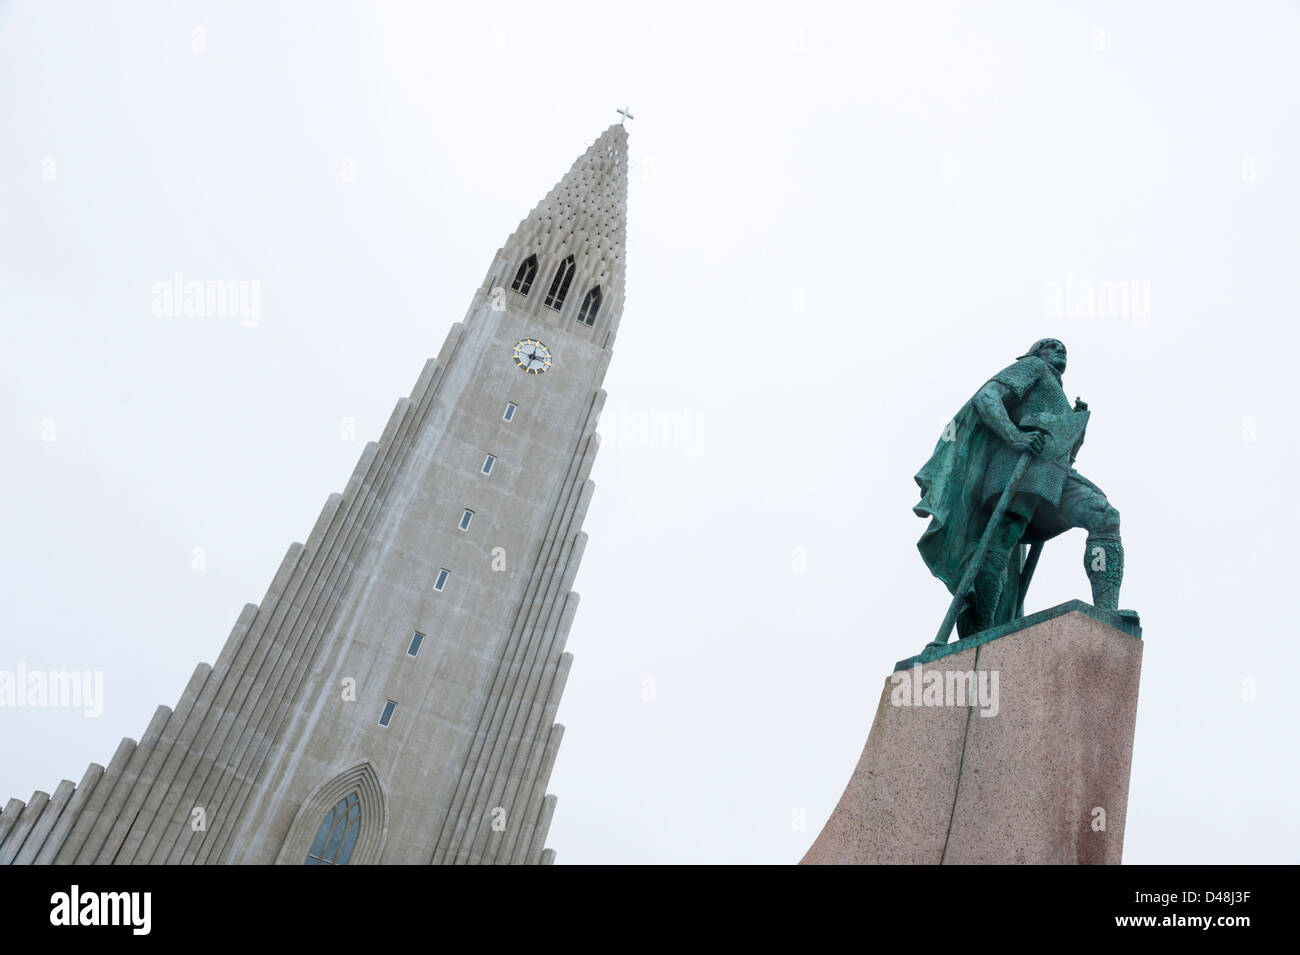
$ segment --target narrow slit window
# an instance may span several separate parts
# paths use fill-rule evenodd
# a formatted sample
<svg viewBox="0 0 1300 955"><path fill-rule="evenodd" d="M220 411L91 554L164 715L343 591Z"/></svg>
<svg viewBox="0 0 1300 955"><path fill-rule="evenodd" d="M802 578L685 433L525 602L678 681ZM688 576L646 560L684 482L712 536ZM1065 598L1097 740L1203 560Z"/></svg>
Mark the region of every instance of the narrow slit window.
<svg viewBox="0 0 1300 955"><path fill-rule="evenodd" d="M567 295L575 270L574 256L569 255L558 267L545 300L546 305L556 310L561 308Z"/></svg>
<svg viewBox="0 0 1300 955"><path fill-rule="evenodd" d="M491 473L496 460L495 456L491 454L487 454L482 467L482 473L486 475Z"/></svg>
<svg viewBox="0 0 1300 955"><path fill-rule="evenodd" d="M434 591L441 592L444 590L449 577L449 571L444 568L439 570L434 586Z"/></svg>
<svg viewBox="0 0 1300 955"><path fill-rule="evenodd" d="M413 636L408 647L407 654L413 657L417 656L425 635L419 632L414 632Z"/></svg>
<svg viewBox="0 0 1300 955"><path fill-rule="evenodd" d="M596 286L589 290L582 303L578 317L578 321L589 326L593 326L601 304L601 294L600 287Z"/></svg>
<svg viewBox="0 0 1300 955"><path fill-rule="evenodd" d="M469 509L464 509L463 513L458 526L461 531L467 531L470 525L474 515L473 511Z"/></svg>
<svg viewBox="0 0 1300 955"><path fill-rule="evenodd" d="M385 704L379 720L379 725L383 727L389 726L395 711L396 706L396 702L388 699Z"/></svg>
<svg viewBox="0 0 1300 955"><path fill-rule="evenodd" d="M538 266L536 254L529 256L519 267L512 283L512 289L526 296L529 292L536 275Z"/></svg>
<svg viewBox="0 0 1300 955"><path fill-rule="evenodd" d="M517 405L508 402L503 415L503 420L507 422L512 420L517 410Z"/></svg>

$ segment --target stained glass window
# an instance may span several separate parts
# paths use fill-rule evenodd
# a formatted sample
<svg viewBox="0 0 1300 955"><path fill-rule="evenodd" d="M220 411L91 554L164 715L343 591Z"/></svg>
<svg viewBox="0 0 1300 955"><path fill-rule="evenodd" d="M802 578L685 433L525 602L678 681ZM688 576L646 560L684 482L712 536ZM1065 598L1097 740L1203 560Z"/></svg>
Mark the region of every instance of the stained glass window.
<svg viewBox="0 0 1300 955"><path fill-rule="evenodd" d="M306 865L346 865L349 860L356 843L359 831L360 811L358 794L354 792L339 801L323 820L305 861Z"/></svg>

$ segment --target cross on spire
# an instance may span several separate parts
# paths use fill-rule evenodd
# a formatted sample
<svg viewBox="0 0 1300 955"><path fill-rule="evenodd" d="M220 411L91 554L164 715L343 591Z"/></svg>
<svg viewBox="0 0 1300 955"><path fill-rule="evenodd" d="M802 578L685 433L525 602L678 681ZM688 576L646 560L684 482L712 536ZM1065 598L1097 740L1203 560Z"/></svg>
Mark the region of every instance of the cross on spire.
<svg viewBox="0 0 1300 955"><path fill-rule="evenodd" d="M625 107L615 110L624 117L620 121L620 126L624 125L626 119L635 119L634 115L630 112L630 108Z"/></svg>

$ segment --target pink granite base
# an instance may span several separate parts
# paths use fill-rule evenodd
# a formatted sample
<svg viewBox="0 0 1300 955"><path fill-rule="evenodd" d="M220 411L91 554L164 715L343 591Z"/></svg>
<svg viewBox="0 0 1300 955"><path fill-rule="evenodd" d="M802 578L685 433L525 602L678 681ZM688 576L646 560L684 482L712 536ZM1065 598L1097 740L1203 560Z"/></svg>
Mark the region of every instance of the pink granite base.
<svg viewBox="0 0 1300 955"><path fill-rule="evenodd" d="M866 745L841 800L800 864L973 864L1026 863L1036 864L1117 863L1121 860L1143 641L1080 612L1069 612L923 665L919 682L914 668L887 679ZM957 673L984 673L985 695L972 706L958 692ZM943 691L935 689L935 671L943 677ZM907 705L918 687L920 705Z"/></svg>

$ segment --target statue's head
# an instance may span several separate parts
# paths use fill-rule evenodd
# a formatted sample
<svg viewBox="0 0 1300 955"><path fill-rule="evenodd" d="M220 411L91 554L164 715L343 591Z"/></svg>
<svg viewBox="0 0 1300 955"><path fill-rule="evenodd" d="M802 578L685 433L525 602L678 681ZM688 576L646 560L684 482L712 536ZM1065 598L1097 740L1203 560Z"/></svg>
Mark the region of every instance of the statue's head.
<svg viewBox="0 0 1300 955"><path fill-rule="evenodd" d="M1029 357L1039 357L1062 373L1065 371L1067 363L1067 354L1065 345L1057 339L1047 338L1036 342L1022 358Z"/></svg>

